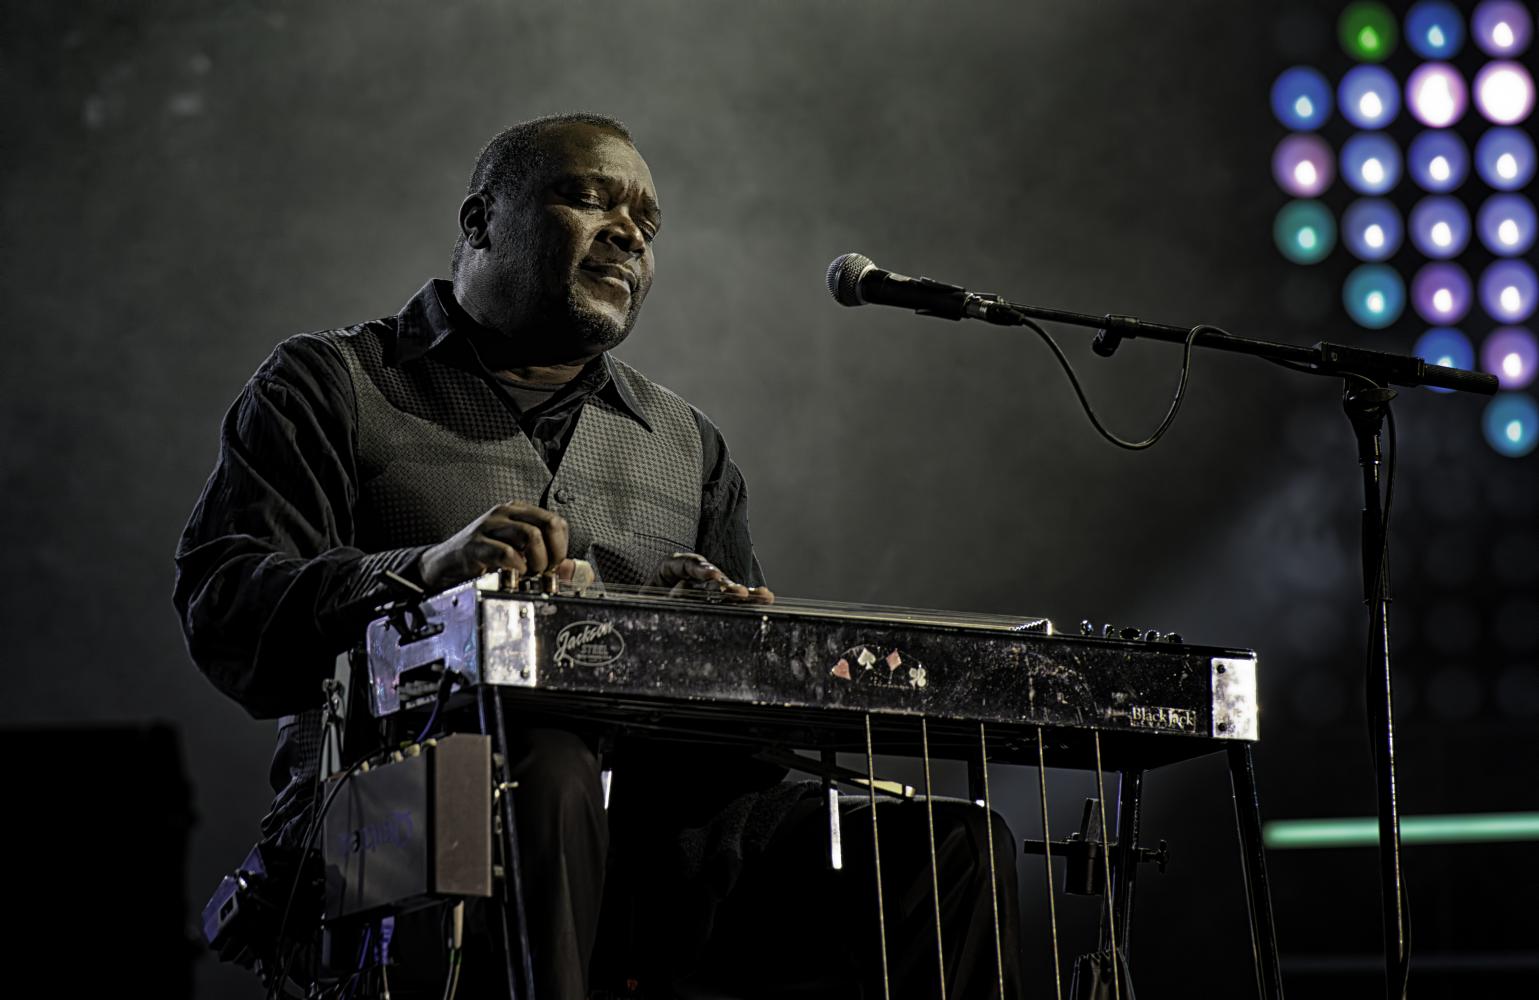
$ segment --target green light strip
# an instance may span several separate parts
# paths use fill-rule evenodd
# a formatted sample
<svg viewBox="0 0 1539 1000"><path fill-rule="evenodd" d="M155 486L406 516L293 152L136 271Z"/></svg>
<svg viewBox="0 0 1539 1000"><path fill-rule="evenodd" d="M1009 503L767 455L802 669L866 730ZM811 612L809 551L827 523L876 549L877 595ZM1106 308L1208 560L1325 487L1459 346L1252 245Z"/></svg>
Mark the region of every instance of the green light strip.
<svg viewBox="0 0 1539 1000"><path fill-rule="evenodd" d="M1400 817L1401 844L1444 844L1505 841L1539 840L1539 813L1492 813L1482 814ZM1374 846L1378 845L1378 821L1374 818L1346 818L1274 821L1263 824L1263 838L1266 848L1281 849Z"/></svg>

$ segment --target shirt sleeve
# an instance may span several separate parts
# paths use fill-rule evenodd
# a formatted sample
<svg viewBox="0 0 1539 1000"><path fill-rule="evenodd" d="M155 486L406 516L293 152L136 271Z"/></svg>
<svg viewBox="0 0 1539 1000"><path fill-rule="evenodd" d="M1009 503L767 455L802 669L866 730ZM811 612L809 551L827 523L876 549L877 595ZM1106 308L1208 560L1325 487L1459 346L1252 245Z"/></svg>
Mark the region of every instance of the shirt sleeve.
<svg viewBox="0 0 1539 1000"><path fill-rule="evenodd" d="M177 548L174 596L190 656L212 682L256 717L272 717L300 711L321 703L321 683L332 675L336 655L357 641L365 624L389 594L376 575L389 569L411 579L421 547L366 553L352 546L356 495L355 406L348 370L335 348L313 334L284 341L247 384L223 421L216 466L193 510Z"/></svg>
<svg viewBox="0 0 1539 1000"><path fill-rule="evenodd" d="M720 430L696 408L695 413L701 436L704 477L700 524L696 542L696 551L707 558L735 581L751 587L766 585L764 575L753 548L748 519L748 492L741 472L732 460Z"/></svg>

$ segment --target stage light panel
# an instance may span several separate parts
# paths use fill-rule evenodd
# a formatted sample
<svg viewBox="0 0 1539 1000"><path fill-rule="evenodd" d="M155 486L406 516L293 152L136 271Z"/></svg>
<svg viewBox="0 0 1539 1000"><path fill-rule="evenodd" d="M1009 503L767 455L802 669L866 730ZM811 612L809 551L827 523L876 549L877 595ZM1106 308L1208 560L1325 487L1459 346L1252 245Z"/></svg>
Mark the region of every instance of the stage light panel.
<svg viewBox="0 0 1539 1000"><path fill-rule="evenodd" d="M1470 281L1465 271L1455 263L1435 262L1423 266L1412 279L1410 293L1411 302L1418 314L1431 325L1444 326L1456 324L1467 314L1471 306L1472 292Z"/></svg>
<svg viewBox="0 0 1539 1000"><path fill-rule="evenodd" d="M1449 844L1539 840L1539 813L1514 813L1408 816L1400 816L1400 836L1403 844ZM1270 849L1333 848L1379 845L1378 819L1371 817L1359 818L1308 819L1271 821L1263 825L1263 844Z"/></svg>
<svg viewBox="0 0 1539 1000"><path fill-rule="evenodd" d="M1295 198L1312 198L1324 192L1335 179L1332 149L1317 135L1296 133L1285 137L1277 146L1273 156L1273 175L1280 187Z"/></svg>
<svg viewBox="0 0 1539 1000"><path fill-rule="evenodd" d="M1352 57L1367 62L1380 62L1389 56L1396 46L1398 35L1396 20L1383 3L1371 2L1355 2L1347 5L1338 19L1338 38L1344 50Z"/></svg>
<svg viewBox="0 0 1539 1000"><path fill-rule="evenodd" d="M1322 73L1310 67L1298 66L1284 71L1274 82L1271 93L1271 104L1274 114L1281 123L1292 131L1307 131L1317 129L1329 119L1333 110L1333 94L1331 86Z"/></svg>
<svg viewBox="0 0 1539 1000"><path fill-rule="evenodd" d="M1296 200L1288 203L1280 210L1274 221L1274 241L1280 251L1288 260L1298 264L1314 264L1324 259L1334 247L1337 235L1335 221L1329 209L1318 201Z"/></svg>
<svg viewBox="0 0 1539 1000"><path fill-rule="evenodd" d="M1512 193L1492 195L1483 203L1477 213L1476 227L1484 244L1494 255L1511 257L1526 253L1534 244L1536 224L1534 205L1523 195Z"/></svg>
<svg viewBox="0 0 1539 1000"><path fill-rule="evenodd" d="M1348 71L1343 77L1337 91L1337 102L1342 114L1352 124L1361 129L1377 129L1385 127L1397 117L1400 107L1400 92L1394 77L1383 67L1372 65L1360 65Z"/></svg>
<svg viewBox="0 0 1539 1000"><path fill-rule="evenodd" d="M1407 44L1419 55L1427 59L1447 59L1457 54L1462 48L1465 40L1464 21L1460 12L1453 4L1442 0L1425 0L1412 6L1405 17L1405 36Z"/></svg>
<svg viewBox="0 0 1539 1000"><path fill-rule="evenodd" d="M1429 128L1445 128L1454 124L1464 115L1469 98L1463 76L1450 64L1438 62L1420 64L1408 77L1406 85L1406 103L1414 117Z"/></svg>
<svg viewBox="0 0 1539 1000"><path fill-rule="evenodd" d="M1407 152L1407 169L1419 187L1434 193L1445 193L1455 190L1463 184L1469 172L1469 153L1462 139L1454 132L1442 130L1428 130L1420 133L1412 141Z"/></svg>
<svg viewBox="0 0 1539 1000"><path fill-rule="evenodd" d="M1515 125L1527 119L1532 110L1534 101L1534 82L1528 70L1518 62L1508 61L1488 62L1477 74L1474 83L1475 100L1481 114L1488 120L1499 125Z"/></svg>
<svg viewBox="0 0 1539 1000"><path fill-rule="evenodd" d="M1349 187L1361 194L1374 195L1386 194L1399 184L1402 164L1399 146L1386 135L1376 132L1361 132L1350 137L1343 146L1340 155L1340 169L1342 177Z"/></svg>
<svg viewBox="0 0 1539 1000"><path fill-rule="evenodd" d="M1535 175L1536 154L1534 142L1523 130L1515 128L1493 128L1486 131L1477 142L1475 154L1476 169L1486 184L1500 191L1513 191L1526 187Z"/></svg>
<svg viewBox="0 0 1539 1000"><path fill-rule="evenodd" d="M1539 441L1539 408L1532 398L1521 392L1499 392L1487 405L1483 415L1482 424L1487 442L1496 452L1509 457L1522 457L1532 452Z"/></svg>
<svg viewBox="0 0 1539 1000"><path fill-rule="evenodd" d="M1449 327L1437 327L1428 330L1418 339L1412 351L1413 355L1423 358L1428 364L1469 371L1474 369L1475 361L1474 349L1468 338L1459 330ZM1441 393L1450 393L1454 391L1438 387L1426 386L1430 391Z"/></svg>
<svg viewBox="0 0 1539 1000"><path fill-rule="evenodd" d="M1398 209L1389 200L1365 198L1353 202L1343 214L1340 226L1340 239L1353 255L1364 261L1373 262L1388 260L1399 248L1403 239L1403 226Z"/></svg>
<svg viewBox="0 0 1539 1000"><path fill-rule="evenodd" d="M1529 330L1519 327L1501 327L1487 336L1481 348L1482 367L1487 372L1496 376L1502 390L1515 390L1525 388L1533 382L1539 363L1539 342Z"/></svg>
<svg viewBox="0 0 1539 1000"><path fill-rule="evenodd" d="M1421 253L1430 258L1442 260L1454 257L1463 251L1469 243L1471 226L1468 213L1462 202L1453 197L1433 195L1423 198L1414 206L1410 214L1408 226L1412 242Z"/></svg>
<svg viewBox="0 0 1539 1000"><path fill-rule="evenodd" d="M1354 321L1367 329L1381 329L1393 323L1402 314L1405 303L1405 288L1399 273L1389 266L1378 264L1366 264L1358 267L1348 275L1343 290L1343 300L1347 311Z"/></svg>
<svg viewBox="0 0 1539 1000"><path fill-rule="evenodd" d="M1539 277L1532 266L1522 259L1510 258L1495 261L1482 272L1479 284L1480 299L1485 311L1500 324L1525 323L1534 313L1539 300Z"/></svg>
<svg viewBox="0 0 1539 1000"><path fill-rule="evenodd" d="M1475 8L1471 18L1471 32L1477 46L1488 55L1497 58L1512 58L1524 52L1530 44L1533 28L1532 17L1524 4L1513 0L1487 0Z"/></svg>

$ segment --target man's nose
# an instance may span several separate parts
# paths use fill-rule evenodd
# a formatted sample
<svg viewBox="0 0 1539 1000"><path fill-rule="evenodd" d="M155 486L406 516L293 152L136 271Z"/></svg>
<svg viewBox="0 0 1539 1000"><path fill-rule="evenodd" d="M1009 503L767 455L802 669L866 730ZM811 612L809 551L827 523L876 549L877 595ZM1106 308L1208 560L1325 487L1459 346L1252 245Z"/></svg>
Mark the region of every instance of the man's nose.
<svg viewBox="0 0 1539 1000"><path fill-rule="evenodd" d="M600 238L631 255L640 255L645 249L646 244L645 235L635 221L625 214L615 214L600 233Z"/></svg>

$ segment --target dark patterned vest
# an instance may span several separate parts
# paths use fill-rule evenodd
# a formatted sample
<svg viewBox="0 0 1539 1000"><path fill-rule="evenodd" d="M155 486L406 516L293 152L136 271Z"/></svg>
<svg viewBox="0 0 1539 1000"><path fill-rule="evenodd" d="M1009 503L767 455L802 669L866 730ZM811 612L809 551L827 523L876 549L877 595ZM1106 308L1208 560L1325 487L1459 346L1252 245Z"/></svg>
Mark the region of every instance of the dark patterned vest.
<svg viewBox="0 0 1539 1000"><path fill-rule="evenodd" d="M521 500L560 513L570 524L570 555L589 560L606 583L642 584L668 554L695 548L703 484L702 447L698 424L688 403L621 362L609 358L611 376L622 381L645 415L649 428L599 394L587 399L555 475L548 469L497 392L482 377L426 355L396 365L388 362L382 324L367 325L320 335L338 348L350 371L356 396L358 435L357 547L371 551L440 542L498 503Z"/></svg>
<svg viewBox="0 0 1539 1000"><path fill-rule="evenodd" d="M643 584L670 553L695 549L703 488L702 443L693 410L680 397L610 357L611 377L623 381L651 429L598 393L586 400L555 475L547 468L505 404L484 378L423 354L394 365L390 360L402 345L387 341L399 331L414 329L384 321L314 335L337 348L349 371L356 401L358 495L355 506L355 547L369 553L441 542L498 503L521 501L559 512L569 524L569 554L592 562L601 580L613 584ZM322 712L313 710L282 720L274 769L288 778L262 825L266 835L297 844L306 821L322 744ZM365 690L355 662L346 742L350 750L377 741L360 694Z"/></svg>

